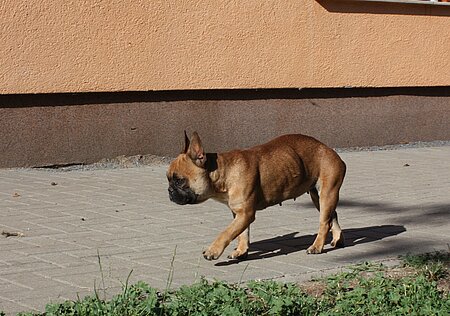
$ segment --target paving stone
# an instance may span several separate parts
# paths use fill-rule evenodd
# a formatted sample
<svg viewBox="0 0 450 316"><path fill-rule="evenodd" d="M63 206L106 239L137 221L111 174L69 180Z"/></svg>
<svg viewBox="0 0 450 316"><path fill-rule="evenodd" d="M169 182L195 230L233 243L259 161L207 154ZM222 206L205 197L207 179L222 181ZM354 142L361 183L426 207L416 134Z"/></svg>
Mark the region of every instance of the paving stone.
<svg viewBox="0 0 450 316"><path fill-rule="evenodd" d="M127 168L69 171L26 169L0 169L0 231L18 231L24 233L24 237L0 237L0 308L10 315L19 311L42 310L49 301L60 301L94 294L94 285L105 284L107 298L119 293L130 272L129 282L145 281L155 288L164 289L168 286L169 275L173 273L171 289L194 282L202 277L234 282L262 279L298 282L340 271L350 264L373 260L390 262L405 254L447 249L450 242L450 147L434 147L383 151L341 152L341 156L349 168L341 193L341 200L337 210L347 243L344 249L332 249L328 244L323 255L307 255L305 249L313 242L319 226L318 213L307 195L257 213L256 220L251 229L251 245L248 260L239 262L225 258L235 245L230 245L219 260L210 262L203 259L201 254L233 218L225 205L210 200L199 205L179 206L169 201L167 194L166 165Z"/></svg>

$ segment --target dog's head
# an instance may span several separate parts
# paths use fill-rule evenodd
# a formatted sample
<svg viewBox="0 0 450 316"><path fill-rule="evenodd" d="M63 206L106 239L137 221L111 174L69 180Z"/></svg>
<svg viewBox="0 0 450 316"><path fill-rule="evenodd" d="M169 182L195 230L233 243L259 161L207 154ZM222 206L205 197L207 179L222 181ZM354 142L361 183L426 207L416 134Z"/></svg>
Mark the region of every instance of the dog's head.
<svg viewBox="0 0 450 316"><path fill-rule="evenodd" d="M168 189L170 200L180 205L201 203L210 197L211 188L211 184L206 167L207 155L206 155L202 146L200 138L198 134L195 131L190 141L185 131L185 143L184 150L170 165L167 172L167 176L169 183L169 187Z"/></svg>

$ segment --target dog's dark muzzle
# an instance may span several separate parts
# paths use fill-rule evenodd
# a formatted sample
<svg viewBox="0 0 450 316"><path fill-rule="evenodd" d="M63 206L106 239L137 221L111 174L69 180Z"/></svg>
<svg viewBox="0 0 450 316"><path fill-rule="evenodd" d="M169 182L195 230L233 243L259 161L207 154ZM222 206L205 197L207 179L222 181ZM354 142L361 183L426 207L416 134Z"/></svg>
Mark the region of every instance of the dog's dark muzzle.
<svg viewBox="0 0 450 316"><path fill-rule="evenodd" d="M168 191L170 200L180 205L191 204L195 204L197 199L197 197L195 193L189 188L183 188L183 189L171 186L169 186Z"/></svg>

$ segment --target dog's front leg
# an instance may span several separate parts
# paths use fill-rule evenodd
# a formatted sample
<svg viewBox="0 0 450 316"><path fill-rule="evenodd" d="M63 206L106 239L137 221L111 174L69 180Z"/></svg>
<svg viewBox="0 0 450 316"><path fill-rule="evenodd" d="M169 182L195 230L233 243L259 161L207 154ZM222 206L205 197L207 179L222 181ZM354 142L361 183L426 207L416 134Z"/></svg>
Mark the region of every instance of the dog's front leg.
<svg viewBox="0 0 450 316"><path fill-rule="evenodd" d="M244 259L247 257L249 248L250 240L250 226L248 226L237 238L238 243L236 249L234 249L228 257L230 259Z"/></svg>
<svg viewBox="0 0 450 316"><path fill-rule="evenodd" d="M237 236L237 246L234 250L228 257L230 259L243 259L247 258L250 241L250 224L241 234ZM232 212L234 219L237 215L233 212Z"/></svg>
<svg viewBox="0 0 450 316"><path fill-rule="evenodd" d="M229 256L233 258L238 258L243 256L247 253L248 249L248 232L244 231L248 231L249 225L254 221L255 217L255 211L251 210L240 210L238 211L233 211L236 215L234 219L230 224L216 239L210 246L208 249L203 252L204 258L208 260L213 260L218 259L223 252L226 247L230 244L232 240L239 236L238 248Z"/></svg>

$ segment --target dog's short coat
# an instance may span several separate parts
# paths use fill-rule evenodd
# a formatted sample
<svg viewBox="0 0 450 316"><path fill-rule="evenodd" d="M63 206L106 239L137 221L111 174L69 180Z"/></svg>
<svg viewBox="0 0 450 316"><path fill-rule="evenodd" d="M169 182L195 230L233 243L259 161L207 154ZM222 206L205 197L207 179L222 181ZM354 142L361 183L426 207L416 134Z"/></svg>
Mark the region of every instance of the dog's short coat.
<svg viewBox="0 0 450 316"><path fill-rule="evenodd" d="M333 238L331 243L333 247L344 245L344 239L335 210L339 199L339 191L345 176L346 166L335 151L312 137L298 134L280 136L265 144L242 150L235 150L219 154L205 153L199 135L195 132L190 140L185 133L185 149L170 165L167 172L170 199L179 204L196 204L212 198L228 205L232 212L234 219L228 226L203 253L207 260L217 259L233 239L238 238L237 248L230 254L228 258L239 259L247 257L249 246L249 226L255 219L255 212L289 199L293 199L309 191L312 201L320 213L318 234L313 244L307 249L307 253L317 254L322 252L328 232L331 230Z"/></svg>

